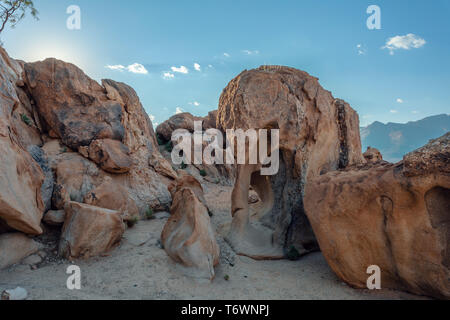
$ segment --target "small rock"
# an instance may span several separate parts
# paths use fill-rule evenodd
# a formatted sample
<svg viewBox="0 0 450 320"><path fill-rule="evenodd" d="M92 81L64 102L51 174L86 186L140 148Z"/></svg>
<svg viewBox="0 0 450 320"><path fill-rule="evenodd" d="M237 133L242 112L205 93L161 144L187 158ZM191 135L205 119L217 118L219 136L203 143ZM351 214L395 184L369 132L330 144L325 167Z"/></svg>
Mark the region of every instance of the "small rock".
<svg viewBox="0 0 450 320"><path fill-rule="evenodd" d="M24 288L18 287L15 289L9 289L2 292L1 296L1 300L24 300L26 299L28 295L27 291Z"/></svg>

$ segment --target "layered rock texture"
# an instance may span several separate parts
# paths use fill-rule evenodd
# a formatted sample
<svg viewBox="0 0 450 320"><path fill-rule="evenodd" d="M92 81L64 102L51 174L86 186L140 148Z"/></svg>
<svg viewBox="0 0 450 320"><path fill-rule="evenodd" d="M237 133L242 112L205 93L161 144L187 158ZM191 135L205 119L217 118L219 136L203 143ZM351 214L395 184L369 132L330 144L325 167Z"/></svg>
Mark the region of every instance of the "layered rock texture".
<svg viewBox="0 0 450 320"><path fill-rule="evenodd" d="M237 176L232 198L232 210L233 220L228 241L238 253L258 259L270 259L281 258L290 252L300 255L318 249L315 237L305 214L303 202L305 185L314 177L327 172L365 161L362 156L359 134L359 122L357 113L345 102L335 98L320 86L318 79L293 68L274 66L265 66L255 70L245 71L230 82L221 95L217 119L217 127L224 131L228 129L279 129L280 168L277 174L270 176L260 176L261 165L246 164L237 166ZM250 186L257 192L262 201L250 217L248 194Z"/></svg>
<svg viewBox="0 0 450 320"><path fill-rule="evenodd" d="M329 264L339 277L355 287L365 288L368 275L366 271L369 266L376 265L381 269L381 288L393 288L441 298L450 298L450 132L446 135L405 156L403 161L396 164L382 163L352 167L342 171L330 172L309 181L306 188L305 203L306 212L319 242L321 249Z"/></svg>
<svg viewBox="0 0 450 320"><path fill-rule="evenodd" d="M175 183L169 187L171 193L173 198L173 203L171 209L171 215L162 232L161 238L164 249L173 260L185 267L189 275L198 278L205 278L211 280L215 277L214 267L219 263L219 258L220 252L210 220L201 184L191 176L187 175L182 177Z"/></svg>

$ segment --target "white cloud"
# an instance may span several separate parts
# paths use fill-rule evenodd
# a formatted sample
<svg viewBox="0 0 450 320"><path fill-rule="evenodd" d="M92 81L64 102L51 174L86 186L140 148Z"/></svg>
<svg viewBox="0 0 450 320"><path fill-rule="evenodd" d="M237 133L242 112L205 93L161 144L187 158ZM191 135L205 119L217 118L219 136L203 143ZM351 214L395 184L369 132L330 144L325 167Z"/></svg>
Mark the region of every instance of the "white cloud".
<svg viewBox="0 0 450 320"><path fill-rule="evenodd" d="M190 102L189 105L200 106L200 103L196 101L192 102Z"/></svg>
<svg viewBox="0 0 450 320"><path fill-rule="evenodd" d="M227 58L231 57L229 56L231 55L227 53L223 53L223 55Z"/></svg>
<svg viewBox="0 0 450 320"><path fill-rule="evenodd" d="M174 74L173 74L169 72L165 72L164 74L163 72L163 78L166 79L173 79L175 77Z"/></svg>
<svg viewBox="0 0 450 320"><path fill-rule="evenodd" d="M413 113L411 114L418 114L420 112L415 110L411 112Z"/></svg>
<svg viewBox="0 0 450 320"><path fill-rule="evenodd" d="M179 68L175 67L171 67L171 70L174 72L182 73L184 74L188 74L189 72L189 70L184 66L180 66Z"/></svg>
<svg viewBox="0 0 450 320"><path fill-rule="evenodd" d="M243 54L244 53L248 55L255 55L259 54L259 51L257 50L252 50L254 51L250 50L243 50Z"/></svg>
<svg viewBox="0 0 450 320"><path fill-rule="evenodd" d="M128 66L127 69L129 72L137 74L148 74L148 72L145 67L142 64L136 63L133 64Z"/></svg>
<svg viewBox="0 0 450 320"><path fill-rule="evenodd" d="M390 113L394 114L398 113L398 111L393 109L389 111L391 112Z"/></svg>
<svg viewBox="0 0 450 320"><path fill-rule="evenodd" d="M396 102L400 104L402 104L404 102L403 99L399 98L395 100L397 101Z"/></svg>
<svg viewBox="0 0 450 320"><path fill-rule="evenodd" d="M151 114L149 114L149 117L152 122L155 120L155 116Z"/></svg>
<svg viewBox="0 0 450 320"><path fill-rule="evenodd" d="M137 63L133 63L135 64L130 65L127 67L126 67L122 65L108 65L105 67L111 70L118 71L122 72L126 70L132 73L139 74L148 74L148 72L145 67L141 64Z"/></svg>
<svg viewBox="0 0 450 320"><path fill-rule="evenodd" d="M357 44L356 48L357 48L358 55L365 55L367 51L363 46L362 44Z"/></svg>
<svg viewBox="0 0 450 320"><path fill-rule="evenodd" d="M425 45L426 41L418 36L411 33L403 36L395 36L388 39L386 43L382 48L383 49L388 49L391 55L393 55L395 50L403 49L404 50L409 50L413 48L419 48Z"/></svg>
<svg viewBox="0 0 450 320"><path fill-rule="evenodd" d="M179 114L184 112L184 110L182 108L178 107L177 106L175 114Z"/></svg>
<svg viewBox="0 0 450 320"><path fill-rule="evenodd" d="M123 71L127 68L125 66L121 65L109 65L105 66L106 68L117 71Z"/></svg>
<svg viewBox="0 0 450 320"><path fill-rule="evenodd" d="M194 63L194 69L197 71L201 71L201 68L200 64L196 63Z"/></svg>
<svg viewBox="0 0 450 320"><path fill-rule="evenodd" d="M209 64L208 66L209 68L213 68L213 65Z"/></svg>

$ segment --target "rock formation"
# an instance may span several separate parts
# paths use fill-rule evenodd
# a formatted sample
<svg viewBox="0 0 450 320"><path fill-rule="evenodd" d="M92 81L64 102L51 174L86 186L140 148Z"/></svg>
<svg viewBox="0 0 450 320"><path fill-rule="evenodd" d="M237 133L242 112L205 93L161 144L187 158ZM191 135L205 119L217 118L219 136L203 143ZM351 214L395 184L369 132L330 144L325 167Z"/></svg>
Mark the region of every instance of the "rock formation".
<svg viewBox="0 0 450 320"><path fill-rule="evenodd" d="M359 121L356 112L344 101L336 99L321 87L317 79L304 72L292 68L273 66L264 66L257 69L243 72L229 83L221 95L217 119L217 127L224 131L228 129L280 129L280 168L278 174L268 177L260 175L261 166L248 164L238 165L236 181L232 197L232 210L233 220L230 233L227 240L238 253L258 259L282 258L288 251L297 251L300 255L317 249L317 242L304 212L303 201L304 187L310 179L326 172L364 161L361 152L359 133ZM256 190L262 200L255 216L249 218L248 194L250 185Z"/></svg>
<svg viewBox="0 0 450 320"><path fill-rule="evenodd" d="M203 190L200 183L191 176L187 175L182 177L169 187L173 199L173 203L171 209L171 215L162 232L161 239L164 249L171 258L176 262L187 268L189 275L199 278L213 279L215 275L214 268L219 262L219 256L220 252L210 220L203 196Z"/></svg>
<svg viewBox="0 0 450 320"><path fill-rule="evenodd" d="M355 287L366 288L366 281L369 276L366 271L369 266L376 265L381 269L381 288L393 288L441 298L450 298L450 132L446 135L405 156L403 161L396 164L382 163L376 165L356 166L341 171L330 172L309 181L306 188L305 203L306 212L319 242L320 247L330 266L340 278Z"/></svg>
<svg viewBox="0 0 450 320"><path fill-rule="evenodd" d="M370 163L376 163L380 161L383 161L383 159L382 155L378 149L374 148L368 147L366 151L363 155L367 162Z"/></svg>
<svg viewBox="0 0 450 320"><path fill-rule="evenodd" d="M8 233L0 235L0 270L5 268L13 264L20 262L21 260L38 251L39 247L37 243L23 234L18 232L14 233Z"/></svg>
<svg viewBox="0 0 450 320"><path fill-rule="evenodd" d="M170 208L171 197L167 187L178 176L169 163L160 153L152 124L134 90L125 84L106 79L100 84L91 79L74 65L53 59L32 63L19 62L10 58L4 49L0 49L0 234L13 234L18 231L31 235L38 235L42 233L41 223L45 214L44 222L57 227L65 220L65 244L61 245L62 252L73 257L86 255L83 250L87 251L89 256L108 249L111 243L101 243L90 235L77 234L83 228L77 228L74 223L84 224L85 215L77 212L93 212L102 217L109 209L121 212L115 223L145 215L148 210L162 210ZM70 216L63 213L67 207L84 206L82 202L96 206L77 210ZM96 224L91 221L99 234L111 232L109 224ZM118 240L120 232L115 232L111 239ZM69 224L68 219L76 221Z"/></svg>
<svg viewBox="0 0 450 320"><path fill-rule="evenodd" d="M66 215L59 246L59 254L69 259L80 258L86 259L90 257L99 255L107 252L120 242L122 235L125 231L125 227L121 217L121 212L97 207L75 202L70 202L66 204Z"/></svg>
<svg viewBox="0 0 450 320"><path fill-rule="evenodd" d="M171 143L172 134L175 130L182 129L186 130L192 134L194 131L194 121L202 121L202 129L204 134L209 129L216 129L216 124L217 110L208 113L207 117L196 117L188 113L176 114L158 126L156 130L160 144L166 146ZM179 166L179 169L184 170L196 178L201 181L206 180L212 183L219 183L225 185L231 185L234 183L235 175L235 170L234 166L226 164L216 164L212 165L202 164L193 164L193 159L191 159L192 164ZM170 152L165 151L163 147L161 151L167 160L171 161L171 157ZM208 144L204 141L203 146L203 150Z"/></svg>

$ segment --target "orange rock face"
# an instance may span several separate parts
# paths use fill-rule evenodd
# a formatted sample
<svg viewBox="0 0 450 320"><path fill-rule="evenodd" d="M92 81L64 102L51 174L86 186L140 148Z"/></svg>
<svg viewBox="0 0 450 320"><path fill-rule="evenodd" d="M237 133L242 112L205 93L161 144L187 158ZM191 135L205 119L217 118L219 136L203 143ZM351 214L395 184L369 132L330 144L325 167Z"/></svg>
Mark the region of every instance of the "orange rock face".
<svg viewBox="0 0 450 320"><path fill-rule="evenodd" d="M365 288L368 275L366 271L369 266L376 265L381 269L381 288L393 288L440 298L450 298L450 132L444 136L431 142L426 146L405 156L404 161L396 164L381 163L374 166L354 167L344 171L331 172L309 181L306 188L305 201L305 209L323 253L331 267L341 279L356 287Z"/></svg>
<svg viewBox="0 0 450 320"><path fill-rule="evenodd" d="M86 259L109 251L120 241L125 229L120 212L75 202L69 202L66 206L66 219L63 228L59 248L59 253L68 259L77 258L81 258Z"/></svg>
<svg viewBox="0 0 450 320"><path fill-rule="evenodd" d="M42 198L41 189L44 179L42 170L25 148L33 142L41 139L34 136L35 132L34 123L29 112L20 100L22 89L16 86L16 82L20 79L21 67L17 62L9 58L4 50L0 47L0 220L13 229L34 235L42 233L40 225L44 209L44 204Z"/></svg>
<svg viewBox="0 0 450 320"><path fill-rule="evenodd" d="M280 168L276 175L265 177L260 175L261 166L249 165L238 165L238 172L232 198L233 221L230 234L227 239L238 253L260 259L281 258L287 250L296 250L300 255L317 249L317 244L311 228L304 212L303 199L305 184L312 178L328 171L346 167L351 164L365 162L362 156L359 132L359 121L356 112L344 101L336 99L327 91L322 88L317 79L302 71L287 67L271 66L264 66L254 70L245 71L230 82L221 95L217 119L217 127L224 131L228 129L280 129ZM249 217L248 191L250 186L257 191L262 203L256 217Z"/></svg>
<svg viewBox="0 0 450 320"><path fill-rule="evenodd" d="M173 203L171 209L171 215L162 232L161 238L164 249L173 260L185 267L190 276L212 280L215 275L214 268L219 262L220 251L211 224L208 210L203 201L203 191L199 182L190 176L184 176L170 187L173 199Z"/></svg>
<svg viewBox="0 0 450 320"><path fill-rule="evenodd" d="M86 146L96 139L112 139L122 141L125 133L122 123L123 112L122 107L119 103L109 100L103 87L88 77L77 66L55 59L46 59L45 61L25 64L24 69L26 83L35 102L37 111L41 119L44 129L51 130L69 147L76 150L81 146Z"/></svg>

